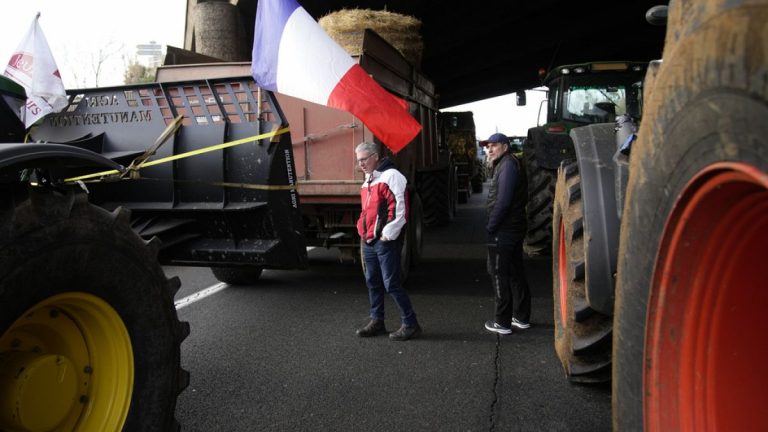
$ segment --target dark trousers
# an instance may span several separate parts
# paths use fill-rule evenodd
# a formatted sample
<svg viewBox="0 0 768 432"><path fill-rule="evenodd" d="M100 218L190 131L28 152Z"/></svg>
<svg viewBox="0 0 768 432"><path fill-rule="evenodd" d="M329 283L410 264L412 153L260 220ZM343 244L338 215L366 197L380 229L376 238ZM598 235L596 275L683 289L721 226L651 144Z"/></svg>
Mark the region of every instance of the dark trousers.
<svg viewBox="0 0 768 432"><path fill-rule="evenodd" d="M530 319L531 307L531 298L523 263L523 243L524 233L500 233L489 238L488 251L488 268L495 294L496 313L495 319L498 324L509 327L513 317L524 323L528 323Z"/></svg>

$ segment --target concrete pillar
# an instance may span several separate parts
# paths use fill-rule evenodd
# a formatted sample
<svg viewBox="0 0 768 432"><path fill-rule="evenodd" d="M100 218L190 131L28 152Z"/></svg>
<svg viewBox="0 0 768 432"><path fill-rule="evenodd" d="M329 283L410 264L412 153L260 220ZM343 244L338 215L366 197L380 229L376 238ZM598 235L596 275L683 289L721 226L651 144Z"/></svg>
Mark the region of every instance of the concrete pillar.
<svg viewBox="0 0 768 432"><path fill-rule="evenodd" d="M243 38L242 24L240 20L239 12L236 6L226 1L210 1L199 2L195 5L194 16L195 51L201 54L221 59L225 61L247 61L249 57Z"/></svg>

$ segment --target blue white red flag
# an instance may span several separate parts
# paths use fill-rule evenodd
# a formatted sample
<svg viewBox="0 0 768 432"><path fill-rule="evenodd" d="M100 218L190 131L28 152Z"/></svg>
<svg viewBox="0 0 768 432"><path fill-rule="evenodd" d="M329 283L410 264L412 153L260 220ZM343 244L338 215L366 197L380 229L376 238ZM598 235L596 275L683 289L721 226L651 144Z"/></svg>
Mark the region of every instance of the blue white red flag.
<svg viewBox="0 0 768 432"><path fill-rule="evenodd" d="M316 21L294 0L259 0L256 14L252 60L252 74L259 87L349 112L363 122L386 146L396 153L408 144L421 131L421 126L407 111L407 102L391 94L374 81L348 53L327 35Z"/></svg>
<svg viewBox="0 0 768 432"><path fill-rule="evenodd" d="M39 13L38 13L24 38L11 57L3 74L15 81L25 89L27 100L18 115L28 128L44 116L52 112L58 112L68 105L68 100L60 74L46 39L38 23Z"/></svg>

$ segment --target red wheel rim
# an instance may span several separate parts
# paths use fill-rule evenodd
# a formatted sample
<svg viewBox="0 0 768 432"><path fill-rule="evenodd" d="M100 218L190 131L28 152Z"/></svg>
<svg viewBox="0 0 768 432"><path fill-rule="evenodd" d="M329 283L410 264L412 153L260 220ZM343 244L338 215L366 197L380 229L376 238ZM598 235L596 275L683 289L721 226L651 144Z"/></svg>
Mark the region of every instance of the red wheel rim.
<svg viewBox="0 0 768 432"><path fill-rule="evenodd" d="M568 284L568 271L565 237L565 229L561 219L560 218L559 229L558 265L559 295L559 301L561 322L564 327L567 325L567 306Z"/></svg>
<svg viewBox="0 0 768 432"><path fill-rule="evenodd" d="M649 301L644 366L645 423L648 430L768 430L768 417L763 412L768 396L768 370L765 366L768 326L762 317L768 306L768 291L762 273L768 242L768 175L748 164L721 162L705 168L687 185L675 204L664 230L656 263Z"/></svg>

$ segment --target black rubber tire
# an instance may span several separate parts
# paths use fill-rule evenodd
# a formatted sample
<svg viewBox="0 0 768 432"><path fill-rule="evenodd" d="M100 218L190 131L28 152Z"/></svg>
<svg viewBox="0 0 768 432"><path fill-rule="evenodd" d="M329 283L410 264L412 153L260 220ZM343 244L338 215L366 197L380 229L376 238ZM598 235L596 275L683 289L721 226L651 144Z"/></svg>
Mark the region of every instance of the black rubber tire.
<svg viewBox="0 0 768 432"><path fill-rule="evenodd" d="M212 267L211 270L215 278L220 281L232 285L251 285L257 283L263 271L263 267Z"/></svg>
<svg viewBox="0 0 768 432"><path fill-rule="evenodd" d="M409 227L408 231L411 239L410 242L411 254L410 263L411 267L417 266L421 260L423 252L423 239L424 221L422 200L418 192L414 190L411 193L410 206L411 212L409 218Z"/></svg>
<svg viewBox="0 0 768 432"><path fill-rule="evenodd" d="M660 427L658 413L643 408L649 403L646 379L659 367L672 368L661 359L646 356L650 319L658 320L671 305L666 297L659 297L661 274L654 274L660 259L668 254L665 231L676 212L675 204L686 187L697 187L690 181L706 168L725 160L729 166L748 165L768 176L768 88L765 84L765 71L768 66L768 57L754 53L755 47L764 47L768 4L721 1L707 2L706 8L689 8L687 3L671 3L663 63L655 76L650 71L645 83L644 114L637 141L632 148L629 180L622 220L614 326L613 413L613 430L643 430L653 426ZM738 393L750 383L728 382L714 388L738 396L727 402L735 419L755 403L764 405L766 398L746 400ZM724 301L744 289L762 290L763 269L758 265L748 271L756 275L753 286L723 284L713 296L721 300L720 308L726 307ZM765 340L734 334L742 344L743 352L734 351L728 368L738 370L743 359L757 347L765 347ZM707 421L715 418L713 413L685 411L700 420L698 430L718 429ZM668 327L664 332L680 343L691 336ZM765 330L763 316L748 316L748 326ZM705 242L714 228L701 230L697 238ZM679 412L669 412L663 419L673 422L681 417ZM670 383L657 392L676 391L677 380ZM733 226L732 238L747 238ZM675 273L664 278L676 283L681 277ZM675 403L689 409L691 404L681 399ZM760 430L766 427L752 424L747 429ZM765 231L751 234L764 239ZM650 309L651 298L656 300L656 308ZM728 315L736 321L740 311ZM737 428L723 427L723 430L745 430ZM734 321L729 328L740 329ZM710 379L701 385L713 385ZM702 346L702 352L713 348Z"/></svg>
<svg viewBox="0 0 768 432"><path fill-rule="evenodd" d="M478 174L473 177L471 181L472 191L474 193L478 193L478 194L483 192L483 184L484 180L482 174Z"/></svg>
<svg viewBox="0 0 768 432"><path fill-rule="evenodd" d="M457 175L455 166L450 164L444 170L426 172L419 175L419 192L422 199L424 219L425 226L444 226L449 224L453 220L455 216L457 197Z"/></svg>
<svg viewBox="0 0 768 432"><path fill-rule="evenodd" d="M38 189L30 192L30 197L14 208L0 211L0 331L1 337L25 311L58 294L84 292L103 300L115 310L128 331L134 364L134 378L129 410L123 430L138 431L158 431L179 430L179 425L174 416L177 396L188 384L188 373L180 368L180 345L189 333L188 323L179 323L172 298L179 286L178 278L167 280L157 260L158 245L142 241L129 227L129 212L118 209L112 214L90 204L83 193L62 194ZM113 401L108 393L89 399L94 405Z"/></svg>
<svg viewBox="0 0 768 432"><path fill-rule="evenodd" d="M554 335L555 348L568 379L575 383L593 383L608 382L611 374L611 354L612 318L592 310L587 304L585 277L585 260L588 243L584 241L584 215L581 194L581 182L577 164L571 163L560 168L556 187L554 212L552 260L553 277Z"/></svg>
<svg viewBox="0 0 768 432"><path fill-rule="evenodd" d="M458 204L465 204L468 202L470 193L469 194L469 190L462 190L464 191L459 191L458 194L457 200Z"/></svg>
<svg viewBox="0 0 768 432"><path fill-rule="evenodd" d="M452 222L456 216L458 201L458 168L451 162L449 170L449 195L448 199L449 205L448 212L449 210L449 215L448 222Z"/></svg>
<svg viewBox="0 0 768 432"><path fill-rule="evenodd" d="M524 245L525 252L529 255L541 255L545 256L550 253L552 245L552 218L555 186L557 177L557 171L542 168L537 161L534 151L535 147L527 138L524 142L524 156L525 170L528 183L528 202L526 206L527 220L527 230Z"/></svg>
<svg viewBox="0 0 768 432"><path fill-rule="evenodd" d="M405 235L401 235L402 239L398 241L401 241L401 283L404 284L406 283L410 274L412 259L411 237L407 231Z"/></svg>

